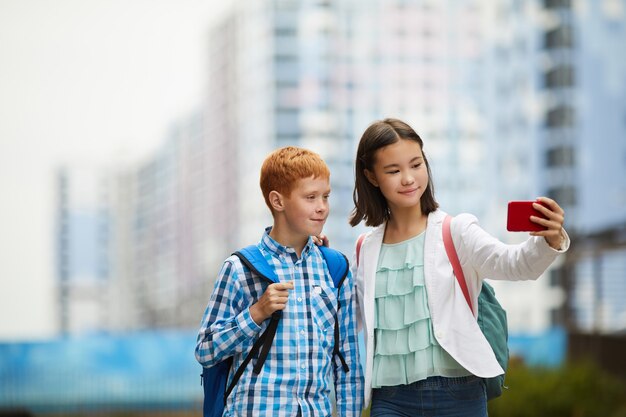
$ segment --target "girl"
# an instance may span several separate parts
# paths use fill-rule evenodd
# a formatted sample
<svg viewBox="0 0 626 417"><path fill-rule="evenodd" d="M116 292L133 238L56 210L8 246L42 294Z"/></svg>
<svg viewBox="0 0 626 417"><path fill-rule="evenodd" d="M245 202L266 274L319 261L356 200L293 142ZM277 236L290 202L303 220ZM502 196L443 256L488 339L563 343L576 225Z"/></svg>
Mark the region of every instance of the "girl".
<svg viewBox="0 0 626 417"><path fill-rule="evenodd" d="M357 150L355 187L353 195L355 206L349 222L354 227L362 221L375 228L359 240L356 261L352 263L357 289L357 300L360 325L364 330L366 349L365 404L371 403L371 416L487 416L485 385L482 378L504 374L457 284L443 245L442 224L445 215L435 200L430 168L423 150L423 141L412 128L400 120L386 119L374 123L364 132ZM453 219L451 229L454 245L457 250L472 301L475 306L484 277L505 280L537 279L569 244L569 239L563 228L564 212L555 201L541 196L533 206L547 218L531 217L532 221L545 227L543 231L531 232L528 240L518 245L503 244L480 228L474 215L462 214Z"/></svg>

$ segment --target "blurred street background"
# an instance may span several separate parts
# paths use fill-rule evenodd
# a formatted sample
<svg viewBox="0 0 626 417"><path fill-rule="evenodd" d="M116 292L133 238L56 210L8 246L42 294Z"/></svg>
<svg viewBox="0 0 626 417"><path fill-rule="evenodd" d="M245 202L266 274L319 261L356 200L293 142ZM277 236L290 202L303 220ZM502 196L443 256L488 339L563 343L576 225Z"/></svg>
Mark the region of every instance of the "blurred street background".
<svg viewBox="0 0 626 417"><path fill-rule="evenodd" d="M202 399L201 370L194 357L196 333L222 260L239 247L256 242L271 219L258 186L259 167L267 152L284 145L304 146L321 154L331 168L331 215L324 228L333 245L351 257L355 238L366 229L346 223L352 207L353 160L360 135L371 122L388 116L406 120L423 137L438 201L447 213L474 213L488 232L508 243L521 243L528 234L506 232L506 202L546 195L556 199L566 211L566 228L572 239L572 249L537 282L492 283L508 315L512 361L504 396L490 403L490 416L626 416L626 0L251 0L227 2L200 0L0 0L0 416L200 416Z"/></svg>

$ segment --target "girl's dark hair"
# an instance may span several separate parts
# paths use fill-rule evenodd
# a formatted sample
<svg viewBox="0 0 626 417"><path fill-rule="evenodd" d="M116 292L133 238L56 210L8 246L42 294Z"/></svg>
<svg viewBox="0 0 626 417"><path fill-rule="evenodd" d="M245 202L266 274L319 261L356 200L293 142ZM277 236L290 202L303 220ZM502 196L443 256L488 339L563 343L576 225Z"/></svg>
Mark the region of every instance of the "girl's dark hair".
<svg viewBox="0 0 626 417"><path fill-rule="evenodd" d="M419 135L407 124L397 119L388 118L381 121L376 121L367 128L360 139L355 164L355 185L353 193L353 199L355 206L349 220L350 225L354 227L364 220L367 226L378 226L389 219L390 213L386 200L379 188L372 185L364 174L364 170L373 171L376 153L379 149L402 140L411 140L418 143L422 151L429 178L427 187L420 200L422 213L427 214L439 208L434 196L434 186L432 182L431 170L426 156L423 152L423 142Z"/></svg>

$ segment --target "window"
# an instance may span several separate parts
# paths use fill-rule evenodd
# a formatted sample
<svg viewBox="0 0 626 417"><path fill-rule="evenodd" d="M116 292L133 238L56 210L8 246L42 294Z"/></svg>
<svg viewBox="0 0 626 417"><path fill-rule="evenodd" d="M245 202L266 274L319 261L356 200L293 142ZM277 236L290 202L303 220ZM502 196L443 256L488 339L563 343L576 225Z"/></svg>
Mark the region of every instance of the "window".
<svg viewBox="0 0 626 417"><path fill-rule="evenodd" d="M572 206L576 204L576 189L572 186L562 186L560 187L555 187L550 189L547 194L556 201L559 205L564 206Z"/></svg>
<svg viewBox="0 0 626 417"><path fill-rule="evenodd" d="M553 287L558 287L562 286L561 271L561 269L555 269L557 268L550 270L549 274L549 278L550 286Z"/></svg>
<svg viewBox="0 0 626 417"><path fill-rule="evenodd" d="M562 26L550 31L545 34L544 44L547 49L565 48L569 48L573 47L573 32L571 26Z"/></svg>
<svg viewBox="0 0 626 417"><path fill-rule="evenodd" d="M549 71L545 76L545 86L549 88L570 87L574 85L574 68L571 66L559 66Z"/></svg>
<svg viewBox="0 0 626 417"><path fill-rule="evenodd" d="M575 121L575 113L573 108L569 106L562 106L549 110L546 116L546 123L547 127L553 128L570 127L574 125Z"/></svg>
<svg viewBox="0 0 626 417"><path fill-rule="evenodd" d="M565 8L571 8L571 0L544 0L544 4L547 9L560 8L560 7Z"/></svg>
<svg viewBox="0 0 626 417"><path fill-rule="evenodd" d="M553 149L549 150L547 154L547 167L570 167L574 165L574 152L573 148L569 147L560 147Z"/></svg>
<svg viewBox="0 0 626 417"><path fill-rule="evenodd" d="M276 110L275 116L276 130L277 135L282 136L296 136L300 134L299 113L297 109L293 108L282 108Z"/></svg>

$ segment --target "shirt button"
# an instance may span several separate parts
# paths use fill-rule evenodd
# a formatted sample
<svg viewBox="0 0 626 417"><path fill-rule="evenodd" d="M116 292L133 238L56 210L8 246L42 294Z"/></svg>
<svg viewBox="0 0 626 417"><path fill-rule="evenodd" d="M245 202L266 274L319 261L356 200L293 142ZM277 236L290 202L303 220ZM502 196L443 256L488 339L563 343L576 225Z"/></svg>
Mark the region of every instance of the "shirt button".
<svg viewBox="0 0 626 417"><path fill-rule="evenodd" d="M440 331L437 331L435 335L437 339L442 339L444 336L444 332Z"/></svg>
<svg viewBox="0 0 626 417"><path fill-rule="evenodd" d="M303 330L301 330L300 333L301 335L305 335L305 331Z"/></svg>
<svg viewBox="0 0 626 417"><path fill-rule="evenodd" d="M301 370L302 368L303 370L307 367L306 366L305 364L301 364L300 368L301 366Z"/></svg>
<svg viewBox="0 0 626 417"><path fill-rule="evenodd" d="M300 297L298 297L297 300L298 302L302 302L302 298Z"/></svg>

